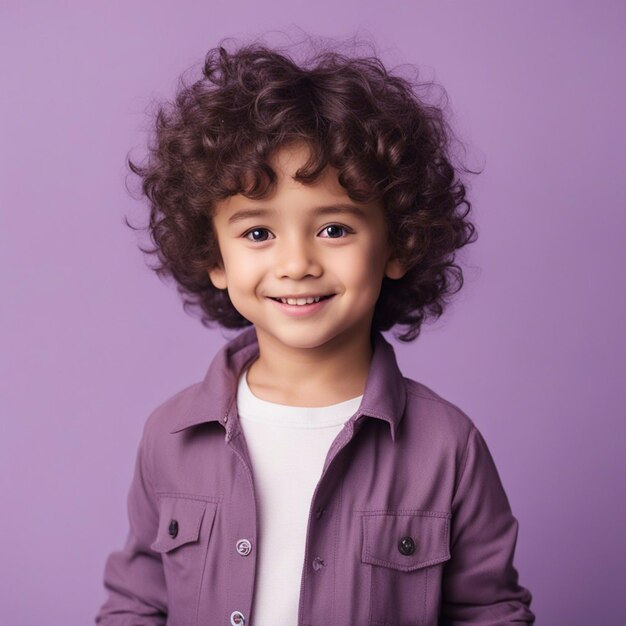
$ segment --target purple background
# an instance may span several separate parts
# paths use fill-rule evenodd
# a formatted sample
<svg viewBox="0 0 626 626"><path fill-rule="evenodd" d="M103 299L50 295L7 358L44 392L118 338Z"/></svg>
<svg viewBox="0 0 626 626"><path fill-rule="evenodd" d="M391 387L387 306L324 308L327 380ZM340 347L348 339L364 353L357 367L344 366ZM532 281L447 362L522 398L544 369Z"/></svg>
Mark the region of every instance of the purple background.
<svg viewBox="0 0 626 626"><path fill-rule="evenodd" d="M122 216L140 219L144 208L124 190L124 157L143 154L150 98L171 97L178 76L225 36L244 38L270 30L344 37L357 33L374 40L386 64L414 63L447 89L455 129L468 148L467 164L485 171L469 182L480 237L464 256L467 283L444 318L426 327L418 342L396 348L401 368L462 408L475 421L489 443L520 525L516 563L523 583L532 590L539 625L602 626L624 624L624 451L625 225L624 30L626 3L615 2L363 2L359 0L267 3L236 0L225 2L3 2L0 8L1 109L0 224L2 346L0 458L0 620L9 626L90 624L104 597L102 578L106 555L123 544L127 528L125 502L141 428L149 412L173 393L202 378L224 336L184 314L174 287L162 284L148 269ZM275 32L266 40L286 42Z"/></svg>

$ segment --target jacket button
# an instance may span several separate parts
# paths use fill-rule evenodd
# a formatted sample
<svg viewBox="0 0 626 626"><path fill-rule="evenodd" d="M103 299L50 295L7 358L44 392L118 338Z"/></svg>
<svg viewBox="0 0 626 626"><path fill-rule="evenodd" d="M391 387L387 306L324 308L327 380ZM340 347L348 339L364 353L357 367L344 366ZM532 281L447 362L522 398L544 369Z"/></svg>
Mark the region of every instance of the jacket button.
<svg viewBox="0 0 626 626"><path fill-rule="evenodd" d="M317 557L312 561L312 566L315 571L319 571L321 568L325 566L325 563L321 557Z"/></svg>
<svg viewBox="0 0 626 626"><path fill-rule="evenodd" d="M404 555L410 555L414 553L416 548L415 542L410 536L406 536L401 539L398 544L398 548L400 552Z"/></svg>
<svg viewBox="0 0 626 626"><path fill-rule="evenodd" d="M239 555L246 556L250 554L252 546L249 540L245 539L240 539L236 545L236 549Z"/></svg>
<svg viewBox="0 0 626 626"><path fill-rule="evenodd" d="M244 626L245 624L245 619L243 614L239 611L235 611L231 613L230 620L230 624L233 626Z"/></svg>
<svg viewBox="0 0 626 626"><path fill-rule="evenodd" d="M179 528L178 522L176 519L172 519L170 522L168 530L169 535L173 538L177 536Z"/></svg>

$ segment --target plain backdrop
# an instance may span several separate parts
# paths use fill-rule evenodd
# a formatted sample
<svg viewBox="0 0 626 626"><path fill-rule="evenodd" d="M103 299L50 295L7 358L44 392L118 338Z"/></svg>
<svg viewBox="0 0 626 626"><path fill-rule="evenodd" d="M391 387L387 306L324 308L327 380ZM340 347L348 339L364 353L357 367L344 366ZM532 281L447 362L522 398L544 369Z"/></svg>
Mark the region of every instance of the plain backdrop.
<svg viewBox="0 0 626 626"><path fill-rule="evenodd" d="M206 328L183 310L174 286L157 280L137 247L138 235L123 224L123 216L142 221L147 208L125 189L125 157L144 155L152 101L172 97L180 73L200 65L206 52L228 36L242 42L264 34L268 43L313 36L345 39L355 35L374 43L387 66L415 65L424 80L434 80L446 89L450 121L466 148L465 163L483 172L467 180L479 237L463 256L466 284L446 314L411 345L394 343L402 370L459 406L475 421L490 446L520 526L516 561L521 583L531 590L538 624L572 626L618 626L626 614L624 541L625 343L625 95L624 76L626 5L621 1L514 1L365 2L357 0L255 1L16 2L0 2L0 269L1 283L0 548L0 621L3 626L71 626L91 623L105 596L102 579L107 553L122 546L127 532L126 497L141 429L149 412L175 392L202 378L216 350L232 335Z"/></svg>

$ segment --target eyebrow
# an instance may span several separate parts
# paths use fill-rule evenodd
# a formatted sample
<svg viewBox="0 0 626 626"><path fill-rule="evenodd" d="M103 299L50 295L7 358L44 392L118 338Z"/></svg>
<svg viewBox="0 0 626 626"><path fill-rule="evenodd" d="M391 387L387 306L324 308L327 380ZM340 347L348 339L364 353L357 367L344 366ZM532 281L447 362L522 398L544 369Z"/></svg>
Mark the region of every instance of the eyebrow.
<svg viewBox="0 0 626 626"><path fill-rule="evenodd" d="M340 214L351 214L364 220L367 215L364 210L354 205L346 204L334 204L332 205L315 207L313 211L315 215ZM259 208L257 209L245 209L235 212L228 220L228 224L232 224L250 218L264 217L277 211L274 209L269 209Z"/></svg>

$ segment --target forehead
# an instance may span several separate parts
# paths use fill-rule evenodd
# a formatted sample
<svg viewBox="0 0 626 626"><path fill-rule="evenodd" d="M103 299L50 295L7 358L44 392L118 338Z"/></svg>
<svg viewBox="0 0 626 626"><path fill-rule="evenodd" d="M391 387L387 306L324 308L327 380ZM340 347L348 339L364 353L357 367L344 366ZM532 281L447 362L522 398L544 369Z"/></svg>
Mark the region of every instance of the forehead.
<svg viewBox="0 0 626 626"><path fill-rule="evenodd" d="M368 214L377 203L357 203L350 198L345 188L339 183L337 170L331 166L327 166L314 182L305 184L294 179L298 169L305 165L310 155L310 148L301 142L280 147L269 159L269 164L277 175L276 185L268 195L261 199L252 199L240 193L219 201L215 203L215 214L227 218L237 211L257 207L269 207L277 211L294 209L304 211L322 206L330 206L334 204L359 206Z"/></svg>

